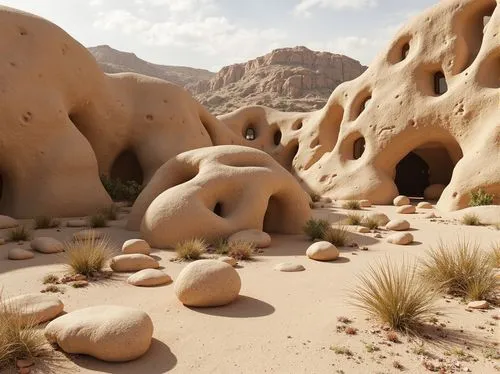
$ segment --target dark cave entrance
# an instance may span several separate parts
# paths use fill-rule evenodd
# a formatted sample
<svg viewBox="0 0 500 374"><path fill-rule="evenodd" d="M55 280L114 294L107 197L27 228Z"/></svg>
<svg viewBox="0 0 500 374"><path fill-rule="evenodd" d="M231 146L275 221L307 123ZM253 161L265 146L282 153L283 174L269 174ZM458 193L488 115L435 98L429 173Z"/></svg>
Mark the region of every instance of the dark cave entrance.
<svg viewBox="0 0 500 374"><path fill-rule="evenodd" d="M396 165L396 172L395 183L398 189L400 195L404 195L410 197L423 197L425 188L430 185L429 170L429 165L418 155L414 152L410 152Z"/></svg>
<svg viewBox="0 0 500 374"><path fill-rule="evenodd" d="M3 192L3 178L1 174L0 175L0 201L2 200Z"/></svg>
<svg viewBox="0 0 500 374"><path fill-rule="evenodd" d="M126 150L121 153L118 156L111 167L110 173L110 177L115 180L118 179L123 182L130 181L134 181L140 185L142 185L144 178L143 171L138 159L134 152L130 150Z"/></svg>

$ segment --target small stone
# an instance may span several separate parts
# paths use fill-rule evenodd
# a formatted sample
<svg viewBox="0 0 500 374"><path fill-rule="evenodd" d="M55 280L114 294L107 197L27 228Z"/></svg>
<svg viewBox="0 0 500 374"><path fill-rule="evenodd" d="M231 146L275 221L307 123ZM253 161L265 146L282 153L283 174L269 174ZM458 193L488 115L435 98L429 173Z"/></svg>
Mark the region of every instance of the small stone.
<svg viewBox="0 0 500 374"><path fill-rule="evenodd" d="M155 269L159 267L159 263L153 258L149 256L142 254L124 254L116 256L111 259L110 266L113 271L120 272L134 272L145 269Z"/></svg>
<svg viewBox="0 0 500 374"><path fill-rule="evenodd" d="M414 241L412 240L414 239L412 234L410 233L396 233L387 237L387 242L389 243L401 245L405 245L409 244Z"/></svg>
<svg viewBox="0 0 500 374"><path fill-rule="evenodd" d="M403 205L398 208L397 208L396 212L400 214L412 214L416 212L416 210L415 206L411 205Z"/></svg>
<svg viewBox="0 0 500 374"><path fill-rule="evenodd" d="M18 359L16 362L16 366L19 368L26 368L34 365L34 362L32 360L24 359Z"/></svg>
<svg viewBox="0 0 500 374"><path fill-rule="evenodd" d="M29 367L25 367L23 368L19 368L18 371L19 374L30 374L31 372L31 368Z"/></svg>
<svg viewBox="0 0 500 374"><path fill-rule="evenodd" d="M34 253L30 251L19 248L13 248L8 251L8 259L13 260L25 260L34 258Z"/></svg>
<svg viewBox="0 0 500 374"><path fill-rule="evenodd" d="M80 274L77 274L73 275L67 275L60 279L61 283L65 283L79 281L87 280L87 277L84 275Z"/></svg>
<svg viewBox="0 0 500 374"><path fill-rule="evenodd" d="M370 231L370 229L366 227L362 226L356 226L355 231L359 233L369 233Z"/></svg>
<svg viewBox="0 0 500 374"><path fill-rule="evenodd" d="M31 248L41 253L48 254L63 252L64 250L64 244L59 241L53 238L49 237L38 237L31 241L30 244Z"/></svg>
<svg viewBox="0 0 500 374"><path fill-rule="evenodd" d="M407 220L401 219L396 219L389 221L386 226L386 229L396 231L402 231L407 230L410 228L410 224Z"/></svg>
<svg viewBox="0 0 500 374"><path fill-rule="evenodd" d="M407 197L403 195L401 195L394 198L393 203L394 206L400 206L409 205L410 203L410 199Z"/></svg>
<svg viewBox="0 0 500 374"><path fill-rule="evenodd" d="M382 235L380 233L376 233L374 236L374 238L382 238Z"/></svg>
<svg viewBox="0 0 500 374"><path fill-rule="evenodd" d="M222 256L218 258L218 260L229 264L229 265L233 266L233 267L237 265L237 260L235 258L228 256Z"/></svg>
<svg viewBox="0 0 500 374"><path fill-rule="evenodd" d="M3 215L0 215L0 229L4 229L13 228L19 226L19 222L15 219L11 217Z"/></svg>
<svg viewBox="0 0 500 374"><path fill-rule="evenodd" d="M467 307L473 309L487 309L489 308L489 304L488 302L484 300L479 300L481 301L473 301L468 303Z"/></svg>
<svg viewBox="0 0 500 374"><path fill-rule="evenodd" d="M146 287L157 286L172 283L172 278L168 275L162 271L157 269L145 269L135 273L128 277L127 282L132 285Z"/></svg>
<svg viewBox="0 0 500 374"><path fill-rule="evenodd" d="M275 270L283 272L298 272L303 271L306 269L301 264L297 264L288 262L284 263L277 264L274 268Z"/></svg>
<svg viewBox="0 0 500 374"><path fill-rule="evenodd" d="M145 240L139 239L132 239L125 241L123 245L122 246L122 252L126 254L133 254L133 253L149 255L151 250L151 249L149 245Z"/></svg>
<svg viewBox="0 0 500 374"><path fill-rule="evenodd" d="M420 202L417 204L417 208L422 209L431 209L433 208L432 204L431 204L428 202L422 201L424 202Z"/></svg>
<svg viewBox="0 0 500 374"><path fill-rule="evenodd" d="M259 230L249 229L250 230L245 230L237 232L228 237L228 242L243 241L253 243L256 248L264 248L269 247L271 243L271 239L270 235L264 232Z"/></svg>
<svg viewBox="0 0 500 374"><path fill-rule="evenodd" d="M87 221L82 219L77 219L79 220L70 220L66 222L66 226L69 227L83 227L87 226Z"/></svg>
<svg viewBox="0 0 500 374"><path fill-rule="evenodd" d="M339 255L339 251L332 243L325 241L320 241L310 245L306 251L306 255L311 259L319 261L329 261L337 259Z"/></svg>

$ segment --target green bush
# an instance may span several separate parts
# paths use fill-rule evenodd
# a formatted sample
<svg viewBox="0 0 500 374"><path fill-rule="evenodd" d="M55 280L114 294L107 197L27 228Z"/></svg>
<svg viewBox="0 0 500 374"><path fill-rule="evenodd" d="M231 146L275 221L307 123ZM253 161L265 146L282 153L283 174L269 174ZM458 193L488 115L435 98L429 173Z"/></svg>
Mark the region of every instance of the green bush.
<svg viewBox="0 0 500 374"><path fill-rule="evenodd" d="M473 191L471 192L469 206L474 206L493 205L494 195L490 194L487 193L480 189L479 190Z"/></svg>
<svg viewBox="0 0 500 374"><path fill-rule="evenodd" d="M141 185L135 181L131 180L123 182L119 179L114 179L108 176L102 175L101 178L101 182L113 201L124 201L133 202L136 200L142 189Z"/></svg>
<svg viewBox="0 0 500 374"><path fill-rule="evenodd" d="M329 222L327 220L321 219L316 219L310 218L306 223L303 229L304 233L312 240L321 239L324 237L325 232L330 226Z"/></svg>

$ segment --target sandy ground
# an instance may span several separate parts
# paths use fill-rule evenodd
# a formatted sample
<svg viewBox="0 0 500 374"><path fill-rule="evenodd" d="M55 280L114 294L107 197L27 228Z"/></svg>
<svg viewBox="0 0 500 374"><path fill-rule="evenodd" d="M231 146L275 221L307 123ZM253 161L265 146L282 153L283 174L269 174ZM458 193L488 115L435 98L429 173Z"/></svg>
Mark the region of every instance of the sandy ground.
<svg viewBox="0 0 500 374"><path fill-rule="evenodd" d="M133 362L116 364L102 362L86 356L64 357L55 373L142 373L155 374L168 372L181 373L195 372L204 373L396 373L401 371L392 365L397 360L408 373L426 372L421 360L453 365L456 372L466 371L492 373L499 371L500 361L485 358L485 350L499 350L492 345L499 342L497 322L492 317L498 310L468 312L464 303L457 299L440 299L438 321L427 330L432 340L410 339L401 335L401 343L390 343L377 322L368 320L366 315L349 305L346 293L356 282L356 276L374 262L387 257L397 260L418 258L424 255L427 248L440 240L454 240L460 236L480 241L485 249L494 241L500 241L500 231L490 227L470 227L448 222L432 222L419 214L403 215L395 213L395 206L379 206L365 209L384 212L392 218L403 217L411 222L415 243L406 247L385 243L386 232L381 230L382 238L374 238L374 234L352 234L350 240L369 249L365 252L357 248L341 248L341 257L335 262L325 263L309 260L304 253L310 243L304 236L273 236L273 245L251 262L243 262L238 269L242 282L241 296L234 304L218 308L197 309L185 307L175 298L173 284L154 288L133 287L124 281L129 274L115 274L111 280L80 289L64 286L65 293L60 295L67 312L92 305L112 304L136 307L149 313L155 325L154 340L148 354ZM41 280L47 273L64 273L63 256L38 254L32 260L12 261L6 259L8 249L17 246L16 242L0 246L0 282L5 297L40 291L43 287ZM105 229L119 248L126 239L140 237L138 233L124 230L124 217ZM169 251L153 251L166 271L174 280L185 264L169 261L175 255ZM36 230L34 236L50 236L67 241L77 229L63 227L59 230ZM272 270L277 263L290 261L300 263L307 269L297 273L285 273ZM315 216L328 218L333 222L346 216L346 211L338 208L316 209ZM358 330L357 335L348 335L339 328L338 316L347 316L353 321L350 325ZM334 353L332 346L349 348L354 356ZM368 352L369 343L379 350ZM29 242L19 246L28 249ZM429 357L417 353L426 351Z"/></svg>

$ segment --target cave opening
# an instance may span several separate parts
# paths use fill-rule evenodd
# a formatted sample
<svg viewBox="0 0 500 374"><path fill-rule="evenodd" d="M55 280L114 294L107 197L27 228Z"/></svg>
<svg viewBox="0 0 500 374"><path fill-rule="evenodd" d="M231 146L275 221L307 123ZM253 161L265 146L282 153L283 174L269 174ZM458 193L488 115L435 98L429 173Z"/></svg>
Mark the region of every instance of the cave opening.
<svg viewBox="0 0 500 374"><path fill-rule="evenodd" d="M111 167L110 172L110 177L115 180L118 179L123 182L133 181L142 186L144 179L143 170L136 155L133 151L129 150L125 150L118 155Z"/></svg>

